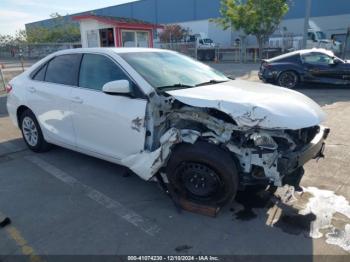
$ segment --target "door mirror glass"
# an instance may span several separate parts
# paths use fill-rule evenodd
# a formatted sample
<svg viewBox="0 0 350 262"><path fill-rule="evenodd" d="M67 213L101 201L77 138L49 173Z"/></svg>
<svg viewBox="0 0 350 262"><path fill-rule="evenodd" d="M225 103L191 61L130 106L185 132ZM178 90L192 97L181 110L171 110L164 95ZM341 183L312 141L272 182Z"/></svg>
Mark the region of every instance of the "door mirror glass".
<svg viewBox="0 0 350 262"><path fill-rule="evenodd" d="M130 84L128 80L115 80L117 81L112 81L105 84L104 83L103 89L102 87L103 92L110 94L130 94L131 92Z"/></svg>

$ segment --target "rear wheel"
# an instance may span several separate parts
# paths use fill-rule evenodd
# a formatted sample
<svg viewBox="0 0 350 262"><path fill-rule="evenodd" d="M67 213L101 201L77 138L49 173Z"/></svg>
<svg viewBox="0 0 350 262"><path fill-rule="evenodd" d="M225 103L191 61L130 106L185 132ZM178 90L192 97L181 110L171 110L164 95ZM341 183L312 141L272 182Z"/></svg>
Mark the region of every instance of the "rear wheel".
<svg viewBox="0 0 350 262"><path fill-rule="evenodd" d="M26 110L21 114L20 119L20 126L22 133L23 138L25 142L30 149L35 152L44 152L50 149L50 144L46 142L43 136L41 129L35 116L30 110Z"/></svg>
<svg viewBox="0 0 350 262"><path fill-rule="evenodd" d="M281 73L277 80L277 83L279 86L288 88L293 89L298 86L299 81L299 77L297 73L293 71L286 71Z"/></svg>
<svg viewBox="0 0 350 262"><path fill-rule="evenodd" d="M229 153L215 145L204 142L198 142L194 144L182 144L177 146L173 151L167 166L166 171L169 181L180 196L186 199L204 204L215 205L221 206L235 197L238 185L238 173L233 159Z"/></svg>

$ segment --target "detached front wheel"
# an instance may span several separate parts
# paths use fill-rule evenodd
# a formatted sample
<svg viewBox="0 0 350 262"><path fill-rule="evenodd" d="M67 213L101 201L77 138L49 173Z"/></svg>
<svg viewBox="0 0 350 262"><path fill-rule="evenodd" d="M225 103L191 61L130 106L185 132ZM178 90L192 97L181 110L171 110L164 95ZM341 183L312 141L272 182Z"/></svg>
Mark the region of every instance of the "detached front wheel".
<svg viewBox="0 0 350 262"><path fill-rule="evenodd" d="M167 166L166 171L169 181L172 185L177 193L183 198L203 204L210 205L217 205L221 206L234 198L236 194L238 186L238 173L234 161L229 152L222 149L215 145L205 142L198 142L194 144L182 144L177 146L173 151Z"/></svg>

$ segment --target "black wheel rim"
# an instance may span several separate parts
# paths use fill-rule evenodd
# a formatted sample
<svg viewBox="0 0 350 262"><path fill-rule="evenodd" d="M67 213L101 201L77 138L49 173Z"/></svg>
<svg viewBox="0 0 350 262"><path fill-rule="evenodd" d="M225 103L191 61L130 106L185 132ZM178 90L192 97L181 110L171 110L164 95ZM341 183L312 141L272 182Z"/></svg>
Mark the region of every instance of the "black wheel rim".
<svg viewBox="0 0 350 262"><path fill-rule="evenodd" d="M286 72L281 75L279 81L279 85L283 87L291 88L295 87L295 86L297 82L297 77L294 73L290 72Z"/></svg>
<svg viewBox="0 0 350 262"><path fill-rule="evenodd" d="M187 193L189 193L192 197L196 199L203 200L209 199L215 195L218 192L222 185L221 180L218 174L213 169L206 165L201 163L191 162L184 162L177 171L177 176L181 181L183 186Z"/></svg>

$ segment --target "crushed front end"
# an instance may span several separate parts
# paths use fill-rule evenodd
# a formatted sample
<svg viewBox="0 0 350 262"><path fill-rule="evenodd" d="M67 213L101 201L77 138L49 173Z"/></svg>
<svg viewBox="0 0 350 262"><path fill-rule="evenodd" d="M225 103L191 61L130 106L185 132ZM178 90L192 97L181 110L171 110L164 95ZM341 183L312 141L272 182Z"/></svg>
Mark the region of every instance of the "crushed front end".
<svg viewBox="0 0 350 262"><path fill-rule="evenodd" d="M325 142L331 129L321 126L315 126L296 130L257 130L248 136L246 140L242 143L240 147L233 149L237 152L242 150L242 154L237 154L241 167L241 185L264 184L272 184L276 186L282 186L286 184L292 185L298 187L301 179L304 173L302 168L305 163L312 159L318 159L324 157L323 153L325 148Z"/></svg>

